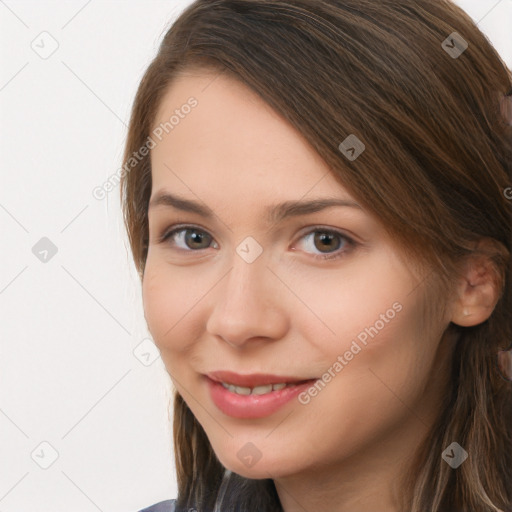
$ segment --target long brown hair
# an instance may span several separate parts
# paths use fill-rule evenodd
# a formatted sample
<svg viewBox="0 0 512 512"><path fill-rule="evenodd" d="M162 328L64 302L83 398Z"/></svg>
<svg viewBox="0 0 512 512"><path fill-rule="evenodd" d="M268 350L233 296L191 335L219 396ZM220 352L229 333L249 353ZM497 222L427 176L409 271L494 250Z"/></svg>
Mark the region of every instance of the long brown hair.
<svg viewBox="0 0 512 512"><path fill-rule="evenodd" d="M488 321L467 329L451 324L448 328L458 333L451 372L449 391L440 407L440 414L425 443L418 449L415 464L403 486L402 512L512 512L512 385L497 372L496 353L512 348L512 287L511 283L512 203L504 193L512 184L512 126L506 122L499 102L512 93L512 74L485 36L465 12L447 0L197 0L188 7L166 33L158 52L143 77L134 102L124 156L121 190L124 218L136 267L142 280L148 248L147 206L151 192L151 157L140 150L148 145L159 104L177 74L192 65L224 72L246 84L302 134L331 168L333 174L367 210L379 217L398 245L418 262L422 262L447 286L454 283L461 260L475 251L476 241L485 238L494 242L490 256L500 277L500 298ZM224 471L203 430L178 392L174 395L174 437L178 483L178 506L211 512L222 484L223 511L261 512L282 510L272 480L251 480L232 473L227 488ZM469 459L455 471L442 460L441 453L455 440L469 453ZM338 146L351 133L365 143L365 151L355 160L347 159Z"/></svg>

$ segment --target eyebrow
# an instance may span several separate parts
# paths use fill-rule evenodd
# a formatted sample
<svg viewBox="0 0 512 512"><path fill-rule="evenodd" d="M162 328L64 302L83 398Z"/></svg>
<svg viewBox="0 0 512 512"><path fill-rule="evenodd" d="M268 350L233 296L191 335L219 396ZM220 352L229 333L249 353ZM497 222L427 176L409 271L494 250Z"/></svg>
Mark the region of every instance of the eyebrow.
<svg viewBox="0 0 512 512"><path fill-rule="evenodd" d="M352 207L362 210L362 207L354 201L335 198L320 198L307 201L300 201L290 200L269 207L267 211L267 218L270 223L277 223L288 217L295 217L309 214L333 207ZM197 201L191 200L162 191L156 194L149 202L148 209L152 209L158 207L171 207L179 210L197 214L207 219L211 219L215 216L213 210Z"/></svg>

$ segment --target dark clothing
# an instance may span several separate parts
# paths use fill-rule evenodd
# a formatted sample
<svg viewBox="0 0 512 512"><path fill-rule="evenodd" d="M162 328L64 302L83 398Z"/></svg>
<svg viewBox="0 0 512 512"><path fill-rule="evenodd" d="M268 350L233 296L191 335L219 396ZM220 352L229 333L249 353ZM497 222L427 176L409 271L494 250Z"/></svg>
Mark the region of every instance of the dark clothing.
<svg viewBox="0 0 512 512"><path fill-rule="evenodd" d="M140 512L176 512L175 506L176 500L172 499L173 500L166 500L155 504L149 507L139 511Z"/></svg>

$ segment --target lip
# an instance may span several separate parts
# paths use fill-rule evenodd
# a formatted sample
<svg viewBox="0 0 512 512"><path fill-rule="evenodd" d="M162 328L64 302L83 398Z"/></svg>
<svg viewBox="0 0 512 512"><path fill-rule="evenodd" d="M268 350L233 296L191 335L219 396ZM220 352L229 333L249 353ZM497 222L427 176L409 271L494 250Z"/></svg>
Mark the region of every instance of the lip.
<svg viewBox="0 0 512 512"><path fill-rule="evenodd" d="M301 378L289 376L281 376L269 374L249 374L243 375L228 371L217 371L206 374L207 377L213 381L229 383L237 386L254 387L262 385L284 383L291 383L289 384L313 380L310 378Z"/></svg>
<svg viewBox="0 0 512 512"><path fill-rule="evenodd" d="M310 379L306 380L281 376L257 374L243 376L229 372L215 372L215 381L209 373L205 378L211 399L219 410L230 417L242 419L252 419L261 418L272 415L292 400L298 395L313 385L316 379ZM266 384L289 383L298 383L263 395L241 395L230 391L224 387L218 377L218 373L222 374L222 382L227 382L239 386L253 387Z"/></svg>

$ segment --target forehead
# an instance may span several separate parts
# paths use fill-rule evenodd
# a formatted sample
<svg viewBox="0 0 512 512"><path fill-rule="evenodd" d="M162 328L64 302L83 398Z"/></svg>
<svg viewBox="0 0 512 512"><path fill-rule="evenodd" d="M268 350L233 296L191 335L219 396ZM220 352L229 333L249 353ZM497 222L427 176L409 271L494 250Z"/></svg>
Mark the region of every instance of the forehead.
<svg viewBox="0 0 512 512"><path fill-rule="evenodd" d="M159 107L153 126L153 132L161 126L161 141L154 137L156 145L151 151L153 190L163 187L176 188L184 191L188 188L201 197L199 191L205 196L224 194L249 196L261 198L268 196L287 199L302 197L309 193L317 196L321 194L349 198L349 194L335 178L326 163L308 142L291 124L278 114L253 91L237 80L224 73L195 69L179 75L168 89Z"/></svg>

